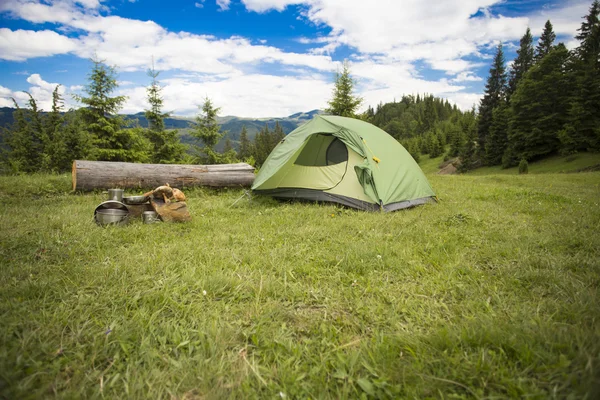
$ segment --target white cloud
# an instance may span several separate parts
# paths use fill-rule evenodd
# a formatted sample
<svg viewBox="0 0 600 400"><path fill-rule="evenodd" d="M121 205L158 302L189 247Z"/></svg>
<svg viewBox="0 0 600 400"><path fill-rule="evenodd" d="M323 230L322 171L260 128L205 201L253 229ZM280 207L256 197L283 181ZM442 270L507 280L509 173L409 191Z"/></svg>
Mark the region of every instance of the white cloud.
<svg viewBox="0 0 600 400"><path fill-rule="evenodd" d="M86 58L95 54L123 72L142 71L149 67L151 54L157 70L178 72L175 78L163 79L166 109L182 114L194 114L204 95L209 95L226 113L244 116L284 116L298 111L322 107L330 94L334 71L340 64L331 57L342 46L350 47L351 72L358 80L358 90L368 104L390 101L408 93L430 93L443 97L467 109L478 102L479 94L466 92L465 83L481 81L473 72L488 55L498 41L514 41L519 39L529 24L534 35L539 35L546 19L551 18L558 35L573 35L589 5L589 0L568 0L557 7L530 15L513 18L493 14L489 8L504 0L379 0L377 5L361 0L241 0L247 9L255 12L281 11L290 5L299 5L299 19L324 28L331 34L314 38L298 38L298 43L315 46L303 52L288 52L257 39L234 36L225 38L170 31L152 21L142 21L106 14L107 8L101 0L56 0L40 2L29 0L0 0L0 11L31 22L56 24L58 32L0 29L0 59L16 61L67 53ZM124 111L137 112L145 108L145 87L131 87L121 80L121 93L131 96ZM48 92L53 84L44 81L40 75L34 74L27 79L43 102L49 100ZM428 69L444 71L448 78L434 80L423 78ZM220 10L228 10L231 0L215 0ZM265 73L266 67L277 70L277 74ZM197 0L193 5L201 7L205 0ZM77 39L69 37L73 32L77 32ZM70 91L82 89L75 84Z"/></svg>
<svg viewBox="0 0 600 400"><path fill-rule="evenodd" d="M520 38L529 24L534 29L543 27L546 18L551 18L558 34L574 33L589 4L589 0L569 0L557 7L527 16L513 17L492 14L488 8L503 2L502 0L382 0L377 2L377 6L363 0L242 0L248 10L259 12L274 10L282 11L286 6L293 4L303 5L306 9L303 15L314 24L331 27L331 33L326 39L329 45L311 50L312 54L329 54L341 45L348 45L363 54L384 54L390 59L409 61L423 60L434 69L442 70L449 74L456 74L471 70L476 66L462 59L467 56L480 56L480 49L498 41L514 41ZM299 43L314 43L315 39L300 38Z"/></svg>
<svg viewBox="0 0 600 400"><path fill-rule="evenodd" d="M290 76L278 76L253 74L230 77L224 80L204 82L192 79L166 79L162 81L164 85L163 92L165 109L174 111L177 115L195 115L198 111L197 106L201 104L205 96L211 98L216 106L222 107L221 115L233 115L247 117L286 116L302 110L324 107L332 89L331 83L315 77L301 78ZM144 87L138 87L119 91L129 98L124 108L124 112L137 112L146 107L146 92Z"/></svg>
<svg viewBox="0 0 600 400"><path fill-rule="evenodd" d="M9 97L12 95L12 91L9 89L0 85L0 97L5 98Z"/></svg>
<svg viewBox="0 0 600 400"><path fill-rule="evenodd" d="M229 9L229 7L231 0L216 0L216 3L220 10L224 11Z"/></svg>
<svg viewBox="0 0 600 400"><path fill-rule="evenodd" d="M460 72L455 78L451 79L451 82L474 82L481 81L484 79L480 77L475 75L470 72Z"/></svg>
<svg viewBox="0 0 600 400"><path fill-rule="evenodd" d="M478 107L481 98L481 94L475 93L457 92L441 96L448 99L452 103L457 105L460 109L465 110L469 110L473 108L473 106Z"/></svg>
<svg viewBox="0 0 600 400"><path fill-rule="evenodd" d="M77 41L49 30L38 31L24 30L19 30L13 31L7 28L0 28L0 59L15 61L23 61L29 58L53 56L52 55L69 53L77 48Z"/></svg>
<svg viewBox="0 0 600 400"><path fill-rule="evenodd" d="M305 1L297 0L242 0L248 10L259 12L265 12L273 9L278 11L282 11L289 5L302 3Z"/></svg>
<svg viewBox="0 0 600 400"><path fill-rule="evenodd" d="M195 4L194 4L196 8L202 8L205 6L202 4L204 1L205 0L201 0L201 2L195 2Z"/></svg>
<svg viewBox="0 0 600 400"><path fill-rule="evenodd" d="M547 20L551 21L554 31L560 39L560 36L565 36L570 39L576 34L576 30L579 29L583 21L582 17L588 13L591 4L591 0L564 0L563 7L542 10L540 13L535 14L530 17L530 26L532 34L536 38L540 36Z"/></svg>
<svg viewBox="0 0 600 400"><path fill-rule="evenodd" d="M57 83L50 83L46 81L38 74L32 74L27 78L27 82L31 85L27 91L36 101L38 108L46 111L51 110L52 104L52 93L59 84ZM29 97L24 91L13 91L0 85L0 106L5 107L14 107L11 98L14 98L20 106L27 106L27 102L29 101ZM60 85L58 91L59 94L63 97L65 105L67 108L72 106L70 97L64 86Z"/></svg>

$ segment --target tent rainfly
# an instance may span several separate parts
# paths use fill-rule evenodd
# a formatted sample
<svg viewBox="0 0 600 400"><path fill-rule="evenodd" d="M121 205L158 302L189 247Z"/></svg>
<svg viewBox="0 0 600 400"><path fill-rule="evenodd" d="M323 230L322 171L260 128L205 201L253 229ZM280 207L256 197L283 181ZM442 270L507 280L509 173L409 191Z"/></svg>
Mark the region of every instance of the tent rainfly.
<svg viewBox="0 0 600 400"><path fill-rule="evenodd" d="M263 165L255 179L252 188L255 193L286 199L300 199L338 203L349 207L372 211L393 211L434 201L435 194L421 169L404 147L384 131L364 121L338 116L318 116L293 131L275 147Z"/></svg>

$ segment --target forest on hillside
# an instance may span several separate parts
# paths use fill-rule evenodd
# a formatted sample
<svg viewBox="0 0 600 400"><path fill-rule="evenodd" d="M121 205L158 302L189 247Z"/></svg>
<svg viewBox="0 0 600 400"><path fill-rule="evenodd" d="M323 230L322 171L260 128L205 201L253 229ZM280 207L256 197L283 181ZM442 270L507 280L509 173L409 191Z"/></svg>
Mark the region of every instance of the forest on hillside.
<svg viewBox="0 0 600 400"><path fill-rule="evenodd" d="M458 157L460 168L464 171L486 165L516 166L554 154L570 154L582 151L600 152L600 2L595 0L576 33L577 46L572 50L557 42L551 21L547 21L536 45L529 27L521 38L517 56L507 69L502 43L498 44L478 109L462 111L447 101L429 94L403 95L400 100L367 108L364 113L357 113L363 99L353 93L355 84L347 64L335 76L334 92L325 113L363 119L383 129L403 144L417 161L424 154L433 158L446 153L448 158ZM3 128L0 158L2 173L26 173L44 171L62 172L69 170L73 159L163 163L195 163L210 164L243 161L259 166L294 125L266 124L256 134L245 126L233 135L227 135L218 122L219 109L209 98L205 98L194 121L186 130L184 144L178 131L166 128L165 121L171 115L164 110L158 71L148 70L147 107L144 113L145 126L118 114L127 98L112 95L117 87L116 69L97 59L92 59L92 67L83 95L74 96L80 108L66 110L58 85L54 90L51 110L43 113L31 94L26 108L21 107L13 100L15 108L12 125Z"/></svg>
<svg viewBox="0 0 600 400"><path fill-rule="evenodd" d="M563 43L557 43L551 20L547 22L535 47L529 27L521 38L519 49L510 69L506 65L502 44L498 44L478 110L463 112L432 96L405 96L398 102L378 105L374 111L370 106L366 114L366 119L385 130L401 142L417 159L419 153L437 157L448 147L448 157L460 156L461 170L467 170L486 165L501 165L506 168L556 154L571 154L581 151L600 152L600 3L595 0L575 36L579 45L569 52Z"/></svg>

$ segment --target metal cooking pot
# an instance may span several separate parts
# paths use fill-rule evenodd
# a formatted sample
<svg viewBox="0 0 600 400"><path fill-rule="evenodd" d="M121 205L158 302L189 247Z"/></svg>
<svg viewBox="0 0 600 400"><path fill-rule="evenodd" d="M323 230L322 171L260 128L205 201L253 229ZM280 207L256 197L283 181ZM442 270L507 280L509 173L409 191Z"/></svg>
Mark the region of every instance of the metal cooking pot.
<svg viewBox="0 0 600 400"><path fill-rule="evenodd" d="M123 196L124 190L122 189L108 189L108 200L112 200L120 202L124 201L123 200Z"/></svg>
<svg viewBox="0 0 600 400"><path fill-rule="evenodd" d="M109 224L126 225L129 221L129 211L126 205L118 201L110 200L102 203L96 207L94 214L94 219L98 225L104 226Z"/></svg>
<svg viewBox="0 0 600 400"><path fill-rule="evenodd" d="M148 196L140 195L136 196L129 196L123 197L123 202L128 205L139 205L147 203L149 198Z"/></svg>
<svg viewBox="0 0 600 400"><path fill-rule="evenodd" d="M117 225L125 225L128 223L129 215L128 211L126 211L119 209L101 209L96 212L95 217L96 223L103 226L112 224Z"/></svg>
<svg viewBox="0 0 600 400"><path fill-rule="evenodd" d="M142 214L143 223L147 224L151 224L156 222L160 222L160 218L159 220L158 215L155 211L144 211Z"/></svg>

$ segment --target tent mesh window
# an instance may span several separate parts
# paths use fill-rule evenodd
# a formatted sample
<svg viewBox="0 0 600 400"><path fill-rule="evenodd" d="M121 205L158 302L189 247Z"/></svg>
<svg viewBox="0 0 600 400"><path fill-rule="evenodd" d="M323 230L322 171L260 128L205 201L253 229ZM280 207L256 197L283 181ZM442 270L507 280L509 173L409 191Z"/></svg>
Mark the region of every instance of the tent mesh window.
<svg viewBox="0 0 600 400"><path fill-rule="evenodd" d="M348 150L345 144L336 137L329 134L319 134L311 136L311 137L302 149L295 162L296 165L322 167L342 163L348 161Z"/></svg>

